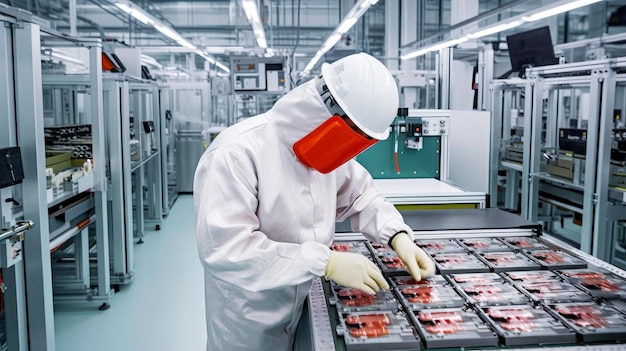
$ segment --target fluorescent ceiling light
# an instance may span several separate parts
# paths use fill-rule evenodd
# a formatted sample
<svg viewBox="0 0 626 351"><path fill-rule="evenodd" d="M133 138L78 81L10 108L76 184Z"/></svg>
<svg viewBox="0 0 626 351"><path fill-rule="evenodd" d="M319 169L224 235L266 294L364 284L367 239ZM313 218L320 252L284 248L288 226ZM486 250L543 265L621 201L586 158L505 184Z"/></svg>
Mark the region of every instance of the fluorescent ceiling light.
<svg viewBox="0 0 626 351"><path fill-rule="evenodd" d="M570 1L565 4L558 6L527 16L522 17L522 21L531 22L535 21L549 17L575 9L581 7L586 6L603 0L578 0L576 1Z"/></svg>
<svg viewBox="0 0 626 351"><path fill-rule="evenodd" d="M197 54L202 57L210 63L212 64L216 62L213 58L207 55L202 51L199 49L197 49L195 50L196 54Z"/></svg>
<svg viewBox="0 0 626 351"><path fill-rule="evenodd" d="M204 53L174 30L160 20L154 17L132 3L127 1L123 2L116 0L115 5L123 11L127 13L143 23L151 25L160 32L181 46L190 49L211 63L216 63L216 60L211 56Z"/></svg>
<svg viewBox="0 0 626 351"><path fill-rule="evenodd" d="M507 30L518 26L526 22L532 22L585 6L601 1L603 0L589 0L565 1L558 2L554 7L542 10L534 14L526 16L517 16L513 22L497 24L492 27L486 28L467 35L461 38L417 49L417 50L405 54L400 57L403 60L414 58L425 54L434 51L444 48L453 46L470 39L475 39ZM512 20L513 18L508 19Z"/></svg>
<svg viewBox="0 0 626 351"><path fill-rule="evenodd" d="M378 2L378 0L359 0L346 15L320 48L316 54L307 65L302 73L306 75L309 73L325 53L329 51L341 38L361 17L371 6Z"/></svg>
<svg viewBox="0 0 626 351"><path fill-rule="evenodd" d="M148 15L143 13L142 10L137 9L128 4L124 3L116 3L115 5L119 8L121 9L128 14L132 16L141 22L145 24L152 24L153 20L148 17Z"/></svg>
<svg viewBox="0 0 626 351"><path fill-rule="evenodd" d="M426 53L454 46L466 41L470 39L467 37L462 37L462 38L450 40L425 47L413 52L408 53L400 57L403 60L409 59L426 54Z"/></svg>
<svg viewBox="0 0 626 351"><path fill-rule="evenodd" d="M509 23L505 23L494 26L493 27L484 29L472 34L468 34L467 37L471 39L474 39L501 32L518 26L522 24L524 22L522 21L516 21Z"/></svg>
<svg viewBox="0 0 626 351"><path fill-rule="evenodd" d="M341 39L342 35L338 33L335 33L328 38L323 45L321 50L326 51L330 50L337 42Z"/></svg>
<svg viewBox="0 0 626 351"><path fill-rule="evenodd" d="M345 18L340 25L336 28L337 32L342 33L342 34L347 32L357 21L359 19L355 18Z"/></svg>
<svg viewBox="0 0 626 351"><path fill-rule="evenodd" d="M267 42L265 37L265 33L263 27L255 0L241 0L240 2L243 9L247 18L253 29L256 39L258 46L264 49L267 48Z"/></svg>
<svg viewBox="0 0 626 351"><path fill-rule="evenodd" d="M157 30L171 39L178 42L179 41L183 40L182 36L170 28L164 25L155 24L154 26Z"/></svg>
<svg viewBox="0 0 626 351"><path fill-rule="evenodd" d="M216 66L220 68L225 71L225 72L230 73L230 69L226 66L218 61L216 62Z"/></svg>

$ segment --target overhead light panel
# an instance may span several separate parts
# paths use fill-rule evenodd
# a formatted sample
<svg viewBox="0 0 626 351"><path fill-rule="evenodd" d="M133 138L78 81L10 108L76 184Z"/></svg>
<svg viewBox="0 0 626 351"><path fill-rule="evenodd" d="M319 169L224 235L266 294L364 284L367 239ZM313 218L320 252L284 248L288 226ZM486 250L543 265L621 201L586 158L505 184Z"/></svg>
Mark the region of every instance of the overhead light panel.
<svg viewBox="0 0 626 351"><path fill-rule="evenodd" d="M149 15L143 13L142 10L137 9L125 3L119 3L119 2L115 4L115 5L122 10L136 19L145 24L152 24L153 20L148 17Z"/></svg>
<svg viewBox="0 0 626 351"><path fill-rule="evenodd" d="M514 21L510 23L505 23L501 24L488 28L484 29L472 34L468 34L467 37L470 39L474 39L501 32L506 30L511 29L520 25L524 22L518 19L518 21Z"/></svg>
<svg viewBox="0 0 626 351"><path fill-rule="evenodd" d="M378 2L378 0L359 0L351 9L337 26L305 68L302 74L308 74L322 57L327 52L334 47L344 34L352 28L370 7Z"/></svg>
<svg viewBox="0 0 626 351"><path fill-rule="evenodd" d="M454 46L466 41L470 39L466 36L458 39L454 39L439 43L419 49L419 50L409 53L400 57L403 60L409 59L426 54L426 53Z"/></svg>
<svg viewBox="0 0 626 351"><path fill-rule="evenodd" d="M522 17L522 21L531 22L535 21L556 15L562 13L573 10L577 8L586 6L603 0L578 0L576 1L568 1L564 4L545 10L541 11L537 13Z"/></svg>
<svg viewBox="0 0 626 351"><path fill-rule="evenodd" d="M251 25L257 42L257 45L265 50L267 47L267 43L263 27L255 0L241 0L240 2L246 16L246 17Z"/></svg>
<svg viewBox="0 0 626 351"><path fill-rule="evenodd" d="M342 21L339 26L338 26L336 31L340 33L345 33L356 23L358 19L353 17L351 18L347 18Z"/></svg>
<svg viewBox="0 0 626 351"><path fill-rule="evenodd" d="M578 8L602 1L604 0L582 0L572 1L562 0L553 5L544 7L534 14L513 17L508 19L509 22L500 23L490 27L482 29L474 33L468 34L458 39L448 40L448 41L420 48L400 56L401 60L411 59L426 54L426 53L439 50L443 48L451 47L471 39L475 39L494 34L517 27L527 22L531 22L546 18Z"/></svg>
<svg viewBox="0 0 626 351"><path fill-rule="evenodd" d="M154 17L130 1L122 1L118 0L113 2L119 9L132 16L139 21L147 25L151 25L160 32L181 46L191 50L211 63L215 63L217 62L214 57L203 52L177 32L171 28L161 20Z"/></svg>
<svg viewBox="0 0 626 351"><path fill-rule="evenodd" d="M216 62L216 66L228 73L230 73L230 69L226 66L223 64L219 62Z"/></svg>

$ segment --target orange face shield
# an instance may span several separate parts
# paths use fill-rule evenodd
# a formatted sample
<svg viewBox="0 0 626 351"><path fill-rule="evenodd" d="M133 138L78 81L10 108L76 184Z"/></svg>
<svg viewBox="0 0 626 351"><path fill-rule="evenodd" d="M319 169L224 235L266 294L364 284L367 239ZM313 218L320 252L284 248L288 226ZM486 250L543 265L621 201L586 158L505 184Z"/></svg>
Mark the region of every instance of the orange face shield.
<svg viewBox="0 0 626 351"><path fill-rule="evenodd" d="M378 140L369 138L358 131L343 118L335 114L292 146L296 155L304 164L325 174L331 172L375 143Z"/></svg>

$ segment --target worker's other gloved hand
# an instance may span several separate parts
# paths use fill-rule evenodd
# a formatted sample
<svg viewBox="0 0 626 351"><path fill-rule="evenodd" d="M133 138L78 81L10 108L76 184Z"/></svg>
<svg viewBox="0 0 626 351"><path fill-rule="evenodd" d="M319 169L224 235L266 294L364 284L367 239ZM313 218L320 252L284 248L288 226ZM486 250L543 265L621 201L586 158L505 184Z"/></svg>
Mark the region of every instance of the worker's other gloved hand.
<svg viewBox="0 0 626 351"><path fill-rule="evenodd" d="M382 274L375 264L363 255L351 253L331 251L325 271L325 277L334 281L337 283L346 287L355 288L372 295L382 288L388 291L389 287Z"/></svg>
<svg viewBox="0 0 626 351"><path fill-rule="evenodd" d="M417 280L426 279L432 276L435 272L435 265L431 257L415 244L409 235L403 232L396 234L391 243L391 245L400 259L403 261L408 272Z"/></svg>

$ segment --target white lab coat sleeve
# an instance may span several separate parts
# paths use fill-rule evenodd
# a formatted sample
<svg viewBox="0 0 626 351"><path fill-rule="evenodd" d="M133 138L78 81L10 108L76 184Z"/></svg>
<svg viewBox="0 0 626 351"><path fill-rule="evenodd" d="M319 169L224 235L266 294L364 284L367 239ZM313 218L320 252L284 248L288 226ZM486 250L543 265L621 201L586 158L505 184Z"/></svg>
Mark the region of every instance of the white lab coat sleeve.
<svg viewBox="0 0 626 351"><path fill-rule="evenodd" d="M337 221L342 221L346 218L350 218L352 230L362 232L369 240L386 244L394 234L404 231L412 237L413 233L411 227L406 224L397 209L382 196L376 187L371 176L367 170L355 160L351 160L345 166L341 168L338 177L339 189L338 187Z"/></svg>
<svg viewBox="0 0 626 351"><path fill-rule="evenodd" d="M199 255L206 270L215 278L251 291L263 291L281 287L298 285L324 273L330 250L326 245L315 242L307 242L302 244L272 241L259 229L260 224L255 212L258 203L256 187L257 183L254 171L234 153L224 147L207 151L201 160L195 173L194 186L194 204L196 219L196 233Z"/></svg>

